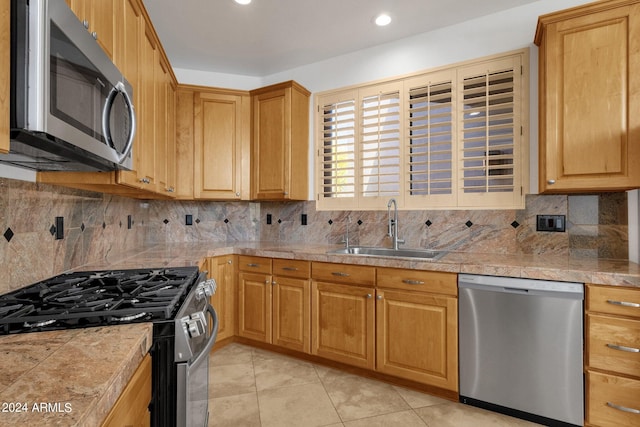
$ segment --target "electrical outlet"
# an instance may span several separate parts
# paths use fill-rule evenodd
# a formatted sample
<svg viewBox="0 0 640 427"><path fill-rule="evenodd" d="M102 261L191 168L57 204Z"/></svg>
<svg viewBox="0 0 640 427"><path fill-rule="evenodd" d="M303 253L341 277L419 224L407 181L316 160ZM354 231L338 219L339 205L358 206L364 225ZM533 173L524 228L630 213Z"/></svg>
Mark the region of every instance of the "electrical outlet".
<svg viewBox="0 0 640 427"><path fill-rule="evenodd" d="M57 240L64 239L64 218L62 217L55 217L55 229L56 227L55 235L55 239Z"/></svg>
<svg viewBox="0 0 640 427"><path fill-rule="evenodd" d="M127 229L132 229L133 223L132 215L128 215L127 218Z"/></svg>
<svg viewBox="0 0 640 427"><path fill-rule="evenodd" d="M193 225L193 216L191 214L187 214L185 218L185 225L189 226Z"/></svg>
<svg viewBox="0 0 640 427"><path fill-rule="evenodd" d="M536 230L538 231L561 232L565 232L565 224L566 222L565 215L537 215L536 226Z"/></svg>
<svg viewBox="0 0 640 427"><path fill-rule="evenodd" d="M307 214L301 214L301 225L306 226L307 224Z"/></svg>
<svg viewBox="0 0 640 427"><path fill-rule="evenodd" d="M272 223L272 216L271 214L267 214L266 217L266 223L267 225L271 225Z"/></svg>

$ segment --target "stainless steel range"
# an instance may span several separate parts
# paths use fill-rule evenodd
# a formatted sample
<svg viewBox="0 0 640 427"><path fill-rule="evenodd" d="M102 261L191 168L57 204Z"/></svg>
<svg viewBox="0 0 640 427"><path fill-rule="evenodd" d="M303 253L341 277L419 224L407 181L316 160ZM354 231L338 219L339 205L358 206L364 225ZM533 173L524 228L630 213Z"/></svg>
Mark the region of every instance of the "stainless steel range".
<svg viewBox="0 0 640 427"><path fill-rule="evenodd" d="M216 313L208 300L217 286L195 267L73 272L57 276L0 296L0 335L78 328L138 322L153 322L152 369L151 425L156 426L206 426L208 421L208 357L217 335L218 322Z"/></svg>

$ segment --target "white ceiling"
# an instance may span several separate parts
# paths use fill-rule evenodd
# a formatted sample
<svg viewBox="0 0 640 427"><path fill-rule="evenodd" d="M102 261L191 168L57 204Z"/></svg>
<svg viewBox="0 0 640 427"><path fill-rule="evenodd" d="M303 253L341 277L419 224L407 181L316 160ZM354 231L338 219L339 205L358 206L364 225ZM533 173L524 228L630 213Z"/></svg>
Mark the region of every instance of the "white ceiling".
<svg viewBox="0 0 640 427"><path fill-rule="evenodd" d="M533 2L538 0L254 0L247 6L238 5L232 0L143 0L173 67L178 68L261 77L362 49L382 44ZM394 21L387 27L377 27L373 22L374 16L383 11L389 13Z"/></svg>

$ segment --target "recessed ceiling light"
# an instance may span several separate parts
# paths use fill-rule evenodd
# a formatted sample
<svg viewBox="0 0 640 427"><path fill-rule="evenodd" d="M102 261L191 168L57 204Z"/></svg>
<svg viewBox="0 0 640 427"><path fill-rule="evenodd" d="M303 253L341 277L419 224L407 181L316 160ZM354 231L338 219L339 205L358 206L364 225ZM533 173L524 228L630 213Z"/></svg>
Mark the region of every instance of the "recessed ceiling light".
<svg viewBox="0 0 640 427"><path fill-rule="evenodd" d="M242 5L246 5L250 3L251 3L252 0L233 0L237 3Z"/></svg>
<svg viewBox="0 0 640 427"><path fill-rule="evenodd" d="M391 21L391 17L388 14L382 13L375 18L375 21L376 25L380 26L384 26L388 25Z"/></svg>

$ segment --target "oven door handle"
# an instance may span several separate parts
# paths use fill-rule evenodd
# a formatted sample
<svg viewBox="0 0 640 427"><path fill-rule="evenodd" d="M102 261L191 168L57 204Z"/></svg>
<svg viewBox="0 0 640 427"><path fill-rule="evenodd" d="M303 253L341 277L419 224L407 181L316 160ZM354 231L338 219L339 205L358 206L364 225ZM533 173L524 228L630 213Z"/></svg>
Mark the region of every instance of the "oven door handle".
<svg viewBox="0 0 640 427"><path fill-rule="evenodd" d="M211 305L207 305L207 311L210 315L212 319L212 328L210 337L205 346L192 362L191 362L188 369L196 368L204 360L206 360L217 338L219 323L217 314L215 310Z"/></svg>

